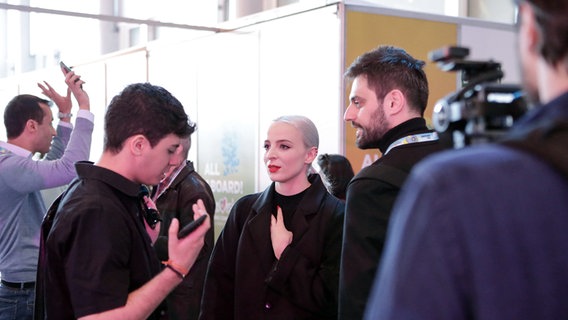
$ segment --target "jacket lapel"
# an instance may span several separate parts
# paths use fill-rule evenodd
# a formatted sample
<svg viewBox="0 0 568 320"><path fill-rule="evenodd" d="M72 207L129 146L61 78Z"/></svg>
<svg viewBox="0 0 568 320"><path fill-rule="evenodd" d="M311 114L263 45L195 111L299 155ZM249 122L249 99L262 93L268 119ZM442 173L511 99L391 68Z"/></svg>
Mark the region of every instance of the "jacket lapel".
<svg viewBox="0 0 568 320"><path fill-rule="evenodd" d="M255 201L251 208L250 218L245 227L245 236L249 237L247 240L251 242L251 246L255 252L256 257L261 260L263 270L268 271L271 269L275 259L271 242L270 230L271 216L274 212L275 205L273 202L273 196L275 186L273 182L272 185L260 194L259 198ZM291 227L294 234L292 244L299 243L309 227L309 222L317 212L325 195L325 189L318 174L314 174L309 177L311 185L304 196L293 216Z"/></svg>
<svg viewBox="0 0 568 320"><path fill-rule="evenodd" d="M322 183L319 174L314 174L309 176L309 180L311 184L299 204L296 212L294 213L291 225L294 233L292 244L298 243L309 228L309 222L317 212L325 194L325 193L321 191L326 189L318 187Z"/></svg>
<svg viewBox="0 0 568 320"><path fill-rule="evenodd" d="M270 188L261 193L259 197L251 207L251 216L245 227L246 233L251 243L251 247L255 255L261 262L262 269L267 272L271 269L275 259L272 248L270 232L270 227L273 204L272 197L274 190L274 184L272 184Z"/></svg>
<svg viewBox="0 0 568 320"><path fill-rule="evenodd" d="M174 189L182 182L183 182L190 173L194 171L193 165L191 161L186 161L186 166L180 170L178 174L171 183L168 188L169 190L170 188Z"/></svg>

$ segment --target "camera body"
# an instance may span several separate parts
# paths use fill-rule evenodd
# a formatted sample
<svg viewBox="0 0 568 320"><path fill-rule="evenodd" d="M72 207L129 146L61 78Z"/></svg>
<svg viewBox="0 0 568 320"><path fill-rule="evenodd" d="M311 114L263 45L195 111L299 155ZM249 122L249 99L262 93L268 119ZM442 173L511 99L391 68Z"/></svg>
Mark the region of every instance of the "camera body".
<svg viewBox="0 0 568 320"><path fill-rule="evenodd" d="M451 145L455 148L460 148L470 145L496 141L511 128L515 121L527 111L527 105L521 86L514 84L500 84L503 74L500 63L491 60L487 61L473 61L464 59L469 55L469 49L462 47L445 47L428 53L430 60L437 62L439 67L444 71L456 71L461 70L462 88L444 97L435 104L432 119L434 128L439 134L441 141Z"/></svg>

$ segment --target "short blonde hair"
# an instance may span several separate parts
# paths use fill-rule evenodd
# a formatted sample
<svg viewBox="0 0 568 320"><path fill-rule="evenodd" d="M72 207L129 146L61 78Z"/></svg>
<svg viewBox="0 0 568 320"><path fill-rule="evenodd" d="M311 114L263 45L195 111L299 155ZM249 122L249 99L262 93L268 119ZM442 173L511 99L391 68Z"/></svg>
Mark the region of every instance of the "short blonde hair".
<svg viewBox="0 0 568 320"><path fill-rule="evenodd" d="M298 115L284 115L286 116L281 116L273 120L273 122L280 122L287 123L297 128L301 132L303 139L304 145L308 148L314 147L319 148L319 136L317 128L313 122L308 118L304 116Z"/></svg>

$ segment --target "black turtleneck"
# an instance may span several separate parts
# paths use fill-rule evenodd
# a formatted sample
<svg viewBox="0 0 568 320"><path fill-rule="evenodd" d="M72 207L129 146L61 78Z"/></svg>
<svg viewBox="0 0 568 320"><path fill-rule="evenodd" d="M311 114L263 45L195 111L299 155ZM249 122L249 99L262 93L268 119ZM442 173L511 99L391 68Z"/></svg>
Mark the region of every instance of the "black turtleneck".
<svg viewBox="0 0 568 320"><path fill-rule="evenodd" d="M282 195L277 192L274 193L274 201L276 206L280 206L284 218L284 222L287 229L290 230L289 226L292 220L294 214L299 204L303 198L309 188L308 188L303 191L295 195L288 196ZM276 208L273 214L276 215L277 213Z"/></svg>
<svg viewBox="0 0 568 320"><path fill-rule="evenodd" d="M430 132L430 131L426 125L426 122L424 118L417 117L406 121L391 129L386 133L384 135L377 143L379 150L384 154L390 145L397 140L401 138L409 135Z"/></svg>

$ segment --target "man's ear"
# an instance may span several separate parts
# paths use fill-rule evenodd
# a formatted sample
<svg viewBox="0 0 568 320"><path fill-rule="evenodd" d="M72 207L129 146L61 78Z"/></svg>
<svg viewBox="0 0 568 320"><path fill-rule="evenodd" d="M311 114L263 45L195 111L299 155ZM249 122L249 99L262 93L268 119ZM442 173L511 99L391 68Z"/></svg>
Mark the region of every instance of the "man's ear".
<svg viewBox="0 0 568 320"><path fill-rule="evenodd" d="M128 146L132 154L136 156L142 155L145 150L145 149L149 147L149 142L146 138L146 137L140 134L128 138L127 142Z"/></svg>
<svg viewBox="0 0 568 320"><path fill-rule="evenodd" d="M526 47L531 53L539 55L540 45L540 35L536 25L535 17L533 8L527 3L521 3L519 7L519 12L521 24L521 27L519 31L521 33L520 37L524 38L526 43Z"/></svg>
<svg viewBox="0 0 568 320"><path fill-rule="evenodd" d="M25 130L26 130L30 132L36 132L38 129L39 124L36 120L30 119L28 119L25 126Z"/></svg>
<svg viewBox="0 0 568 320"><path fill-rule="evenodd" d="M383 103L384 110L386 115L394 115L400 113L403 109L406 104L405 96L399 89L395 89L388 92L385 96Z"/></svg>

